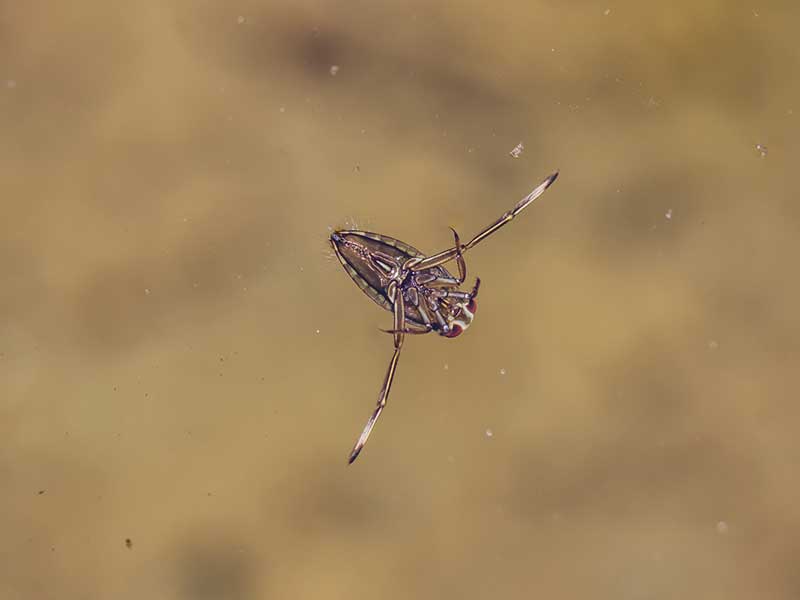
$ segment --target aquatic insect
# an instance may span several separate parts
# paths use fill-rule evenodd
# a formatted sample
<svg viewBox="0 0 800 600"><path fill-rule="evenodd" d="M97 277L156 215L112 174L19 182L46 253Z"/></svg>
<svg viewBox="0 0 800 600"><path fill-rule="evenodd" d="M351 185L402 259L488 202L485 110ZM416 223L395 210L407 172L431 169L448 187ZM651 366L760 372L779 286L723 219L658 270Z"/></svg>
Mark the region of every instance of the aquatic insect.
<svg viewBox="0 0 800 600"><path fill-rule="evenodd" d="M349 464L356 459L366 443L375 424L386 404L397 367L400 352L406 334L426 334L434 331L445 337L455 338L466 330L473 320L477 307L476 298L480 284L479 277L470 291L458 289L465 282L467 271L463 254L511 221L547 189L557 179L557 172L548 177L511 209L463 245L455 229L451 228L455 246L429 256L403 242L385 235L359 230L339 230L331 233L330 240L337 257L349 275L367 296L394 315L393 328L384 331L393 335L394 351L380 391L376 407L349 456ZM455 259L459 275L455 277L442 266Z"/></svg>

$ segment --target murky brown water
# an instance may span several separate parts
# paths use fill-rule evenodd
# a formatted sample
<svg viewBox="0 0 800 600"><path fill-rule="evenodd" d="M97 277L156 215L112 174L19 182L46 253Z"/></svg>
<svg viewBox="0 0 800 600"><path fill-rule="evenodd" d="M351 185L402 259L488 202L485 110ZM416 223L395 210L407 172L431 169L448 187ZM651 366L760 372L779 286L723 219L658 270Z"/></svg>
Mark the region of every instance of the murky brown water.
<svg viewBox="0 0 800 600"><path fill-rule="evenodd" d="M4 2L0 11L0 228L0 599L502 598L796 598L800 593L799 426L798 207L800 7L796 2L558 2L492 3L367 2L221 3L172 0L123 6L110 3ZM494 219L557 167L562 177L519 220L467 255L470 274L483 278L479 316L467 334L454 341L432 336L407 339L389 407L360 459L348 468L346 456L372 408L391 352L390 318L355 287L327 249L328 228L357 223L433 252L450 244L449 224L466 238Z"/></svg>

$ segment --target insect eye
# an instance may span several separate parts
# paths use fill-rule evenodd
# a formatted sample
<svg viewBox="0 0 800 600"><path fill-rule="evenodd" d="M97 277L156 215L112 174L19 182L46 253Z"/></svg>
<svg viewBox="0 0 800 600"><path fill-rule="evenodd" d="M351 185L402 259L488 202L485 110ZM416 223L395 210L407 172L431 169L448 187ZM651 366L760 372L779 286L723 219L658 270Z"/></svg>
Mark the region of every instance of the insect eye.
<svg viewBox="0 0 800 600"><path fill-rule="evenodd" d="M461 334L464 330L459 324L453 323L449 332L443 335L449 338L454 338Z"/></svg>

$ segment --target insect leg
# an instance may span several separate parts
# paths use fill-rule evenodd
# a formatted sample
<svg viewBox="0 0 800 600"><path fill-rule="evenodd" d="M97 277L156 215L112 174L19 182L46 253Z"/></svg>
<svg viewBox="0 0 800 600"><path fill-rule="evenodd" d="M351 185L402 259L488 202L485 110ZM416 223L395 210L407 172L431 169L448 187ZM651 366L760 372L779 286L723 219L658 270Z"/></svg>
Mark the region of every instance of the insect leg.
<svg viewBox="0 0 800 600"><path fill-rule="evenodd" d="M456 287L460 285L460 282L456 278L443 276L437 276L431 273L427 273L423 274L420 274L415 277L418 284L428 287L436 287L447 286Z"/></svg>
<svg viewBox="0 0 800 600"><path fill-rule="evenodd" d="M423 321L423 329L418 329L409 325L407 325L402 331L403 333L417 335L430 333L433 329L430 318L426 311L420 306L418 289L412 287L405 290L405 297L408 305L415 307L418 311ZM388 330L382 329L381 331L392 334L397 333L397 330L393 329Z"/></svg>
<svg viewBox="0 0 800 600"><path fill-rule="evenodd" d="M470 297L473 298L477 296L481 281L480 278L476 278L476 281L470 293Z"/></svg>
<svg viewBox="0 0 800 600"><path fill-rule="evenodd" d="M482 230L466 244L460 247L453 247L409 264L408 262L406 267L416 271L420 271L441 265L454 259L473 247L511 221L545 191L557 179L558 171L545 179L542 183L494 222Z"/></svg>
<svg viewBox="0 0 800 600"><path fill-rule="evenodd" d="M471 299L473 295L471 293L458 290L442 290L434 289L430 291L432 295L439 298L454 298L462 300L467 300Z"/></svg>
<svg viewBox="0 0 800 600"><path fill-rule="evenodd" d="M386 404L396 369L405 334L405 324L404 301L402 292L398 292L396 282L392 282L387 290L390 300L394 300L394 350L379 396L375 410L368 420L366 425L349 456L348 463L352 464L356 459L366 443L375 424Z"/></svg>
<svg viewBox="0 0 800 600"><path fill-rule="evenodd" d="M433 330L431 317L426 307L426 303L424 298L420 302L420 295L417 289L412 287L408 291L407 299L410 305L411 305L417 309L425 327L429 331Z"/></svg>
<svg viewBox="0 0 800 600"><path fill-rule="evenodd" d="M450 331L450 327L447 322L444 318L442 314L439 300L435 298L430 298L430 306L434 313L436 319L442 332L446 334Z"/></svg>
<svg viewBox="0 0 800 600"><path fill-rule="evenodd" d="M450 227L451 230L454 236L454 247L456 251L456 260L459 274L458 279L458 286L465 281L467 272L466 268L466 264L463 258L462 248L458 234L454 228Z"/></svg>
<svg viewBox="0 0 800 600"><path fill-rule="evenodd" d="M406 334L415 335L429 334L433 330L432 326L428 326L423 329L415 329L411 327L407 327L399 332ZM381 329L382 332L393 334L398 333L398 330L392 329L388 330L384 329Z"/></svg>

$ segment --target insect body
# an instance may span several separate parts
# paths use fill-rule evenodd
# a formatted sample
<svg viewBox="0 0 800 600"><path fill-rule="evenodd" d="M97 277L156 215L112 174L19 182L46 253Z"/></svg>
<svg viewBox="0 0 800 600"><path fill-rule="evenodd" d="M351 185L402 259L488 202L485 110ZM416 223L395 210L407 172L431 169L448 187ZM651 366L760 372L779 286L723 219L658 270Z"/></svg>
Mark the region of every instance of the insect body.
<svg viewBox="0 0 800 600"><path fill-rule="evenodd" d="M553 173L511 209L465 244L461 243L458 234L453 229L454 246L436 254L427 256L405 243L385 235L355 230L343 230L332 232L330 240L337 257L356 284L376 303L394 314L393 328L385 331L393 335L394 350L375 409L349 456L350 464L358 457L386 403L397 366L400 351L406 334L426 334L434 331L448 338L456 337L465 331L473 320L477 307L476 298L480 284L479 278L469 292L460 289L466 278L466 265L463 254L516 217L556 180L558 173ZM454 276L442 266L451 261L456 261L458 275Z"/></svg>
<svg viewBox="0 0 800 600"><path fill-rule="evenodd" d="M457 289L464 282L465 267L457 279L441 266L435 266L415 271L414 264L425 257L422 253L398 240L384 235L363 231L336 231L331 236L337 255L352 278L363 291L378 304L389 311L394 311L398 293L402 294L405 326L398 333L428 333L434 330L447 337L455 337L469 326L475 311L475 298L479 284L479 279L470 293ZM389 298L389 287L394 283L394 301Z"/></svg>

